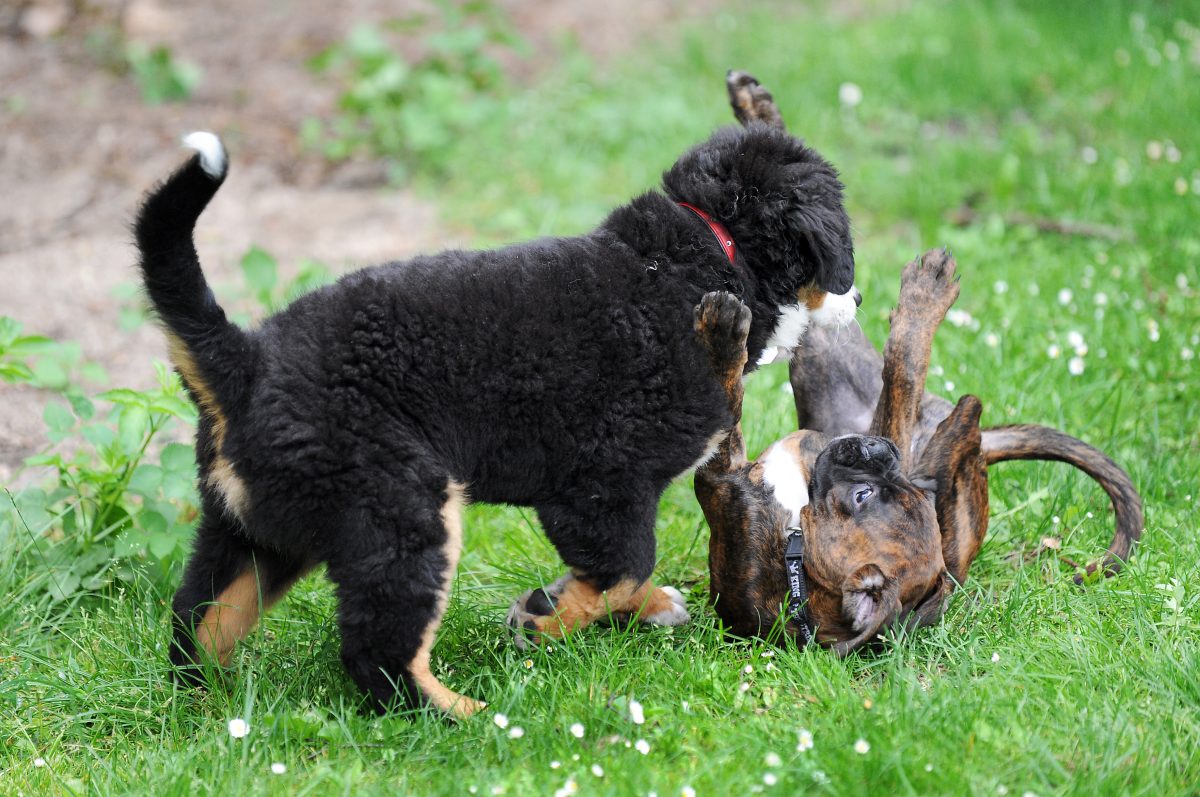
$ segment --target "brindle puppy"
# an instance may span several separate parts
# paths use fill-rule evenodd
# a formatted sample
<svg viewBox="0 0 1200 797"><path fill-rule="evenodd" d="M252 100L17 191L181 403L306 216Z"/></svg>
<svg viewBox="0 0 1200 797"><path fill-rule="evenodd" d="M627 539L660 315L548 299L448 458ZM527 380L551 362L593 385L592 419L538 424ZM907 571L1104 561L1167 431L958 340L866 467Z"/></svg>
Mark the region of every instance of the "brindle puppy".
<svg viewBox="0 0 1200 797"><path fill-rule="evenodd" d="M876 351L858 333L850 344L833 344L826 334L794 364L792 377L801 418L819 418L832 432L806 428L774 444L755 462L748 462L739 423L721 444L715 457L696 471L696 492L710 526L711 596L718 614L733 634L766 636L777 623L790 590L783 562L791 529L803 528L807 547L803 570L808 585L808 609L818 642L843 655L865 644L894 624L925 625L938 621L954 585L962 582L981 544L988 522L987 466L1013 458L1067 461L1094 477L1110 495L1117 517L1116 533L1102 566L1106 575L1116 572L1142 531L1141 502L1127 475L1103 453L1070 436L1037 425L979 429L979 399L965 395L955 406L923 392L933 332L958 294L954 260L944 251L928 253L906 266L881 369ZM746 314L733 296L713 293L696 308L696 330L729 397L731 410L740 419ZM785 617L784 634L804 635L799 618ZM804 365L823 358L829 368L806 370ZM869 429L860 423L865 409Z"/></svg>

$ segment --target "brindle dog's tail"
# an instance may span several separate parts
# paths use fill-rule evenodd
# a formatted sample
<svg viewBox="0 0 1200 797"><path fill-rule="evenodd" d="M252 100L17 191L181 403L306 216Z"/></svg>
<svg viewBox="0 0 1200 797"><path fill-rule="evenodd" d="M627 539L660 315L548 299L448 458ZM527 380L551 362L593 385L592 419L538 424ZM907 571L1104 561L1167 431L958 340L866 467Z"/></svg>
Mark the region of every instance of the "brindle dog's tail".
<svg viewBox="0 0 1200 797"><path fill-rule="evenodd" d="M1065 462L1083 471L1100 484L1110 497L1116 517L1116 533L1102 561L1087 565L1087 575L1102 567L1105 576L1111 576L1119 571L1142 534L1144 523L1142 501L1127 473L1104 453L1090 445L1052 428L1036 425L1013 425L984 429L982 436L982 452L987 467L998 462L1016 460L1043 460ZM1082 583L1084 575L1076 575L1076 583Z"/></svg>
<svg viewBox="0 0 1200 797"><path fill-rule="evenodd" d="M155 310L166 328L169 356L202 412L220 428L230 407L240 404L250 382L253 363L251 339L247 333L228 321L205 279L193 241L194 224L227 176L229 159L219 138L212 133L196 132L185 137L182 143L198 152L146 197L134 226L144 285Z"/></svg>

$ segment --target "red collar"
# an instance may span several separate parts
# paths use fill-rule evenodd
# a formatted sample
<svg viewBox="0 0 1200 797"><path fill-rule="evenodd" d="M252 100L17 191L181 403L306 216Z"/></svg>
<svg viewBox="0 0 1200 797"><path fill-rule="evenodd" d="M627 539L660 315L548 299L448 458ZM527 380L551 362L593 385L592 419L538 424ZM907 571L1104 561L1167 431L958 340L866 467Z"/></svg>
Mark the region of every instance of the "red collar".
<svg viewBox="0 0 1200 797"><path fill-rule="evenodd" d="M731 263L735 263L736 247L731 235L722 224L700 208L685 202L679 202L678 204L694 213L705 222L716 238L722 250L727 256Z"/></svg>

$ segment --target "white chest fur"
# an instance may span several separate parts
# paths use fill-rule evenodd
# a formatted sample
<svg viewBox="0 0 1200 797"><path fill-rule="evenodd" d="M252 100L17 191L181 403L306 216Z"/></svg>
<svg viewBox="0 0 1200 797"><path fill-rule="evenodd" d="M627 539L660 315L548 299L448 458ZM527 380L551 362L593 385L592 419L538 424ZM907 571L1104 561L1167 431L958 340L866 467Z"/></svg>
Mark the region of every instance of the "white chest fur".
<svg viewBox="0 0 1200 797"><path fill-rule="evenodd" d="M765 482L772 490L776 501L790 513L789 526L799 525L801 510L810 503L806 476L793 455L779 442L769 448L763 458L763 477Z"/></svg>

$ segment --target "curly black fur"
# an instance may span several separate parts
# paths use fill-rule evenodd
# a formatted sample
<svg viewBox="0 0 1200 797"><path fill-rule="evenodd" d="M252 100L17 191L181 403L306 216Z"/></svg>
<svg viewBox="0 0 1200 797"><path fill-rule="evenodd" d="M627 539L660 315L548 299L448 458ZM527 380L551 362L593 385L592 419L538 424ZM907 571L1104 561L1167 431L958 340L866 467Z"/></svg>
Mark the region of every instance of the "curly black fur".
<svg viewBox="0 0 1200 797"><path fill-rule="evenodd" d="M278 597L299 573L323 561L337 586L344 659L351 675L381 709L400 695L419 702L429 697L412 668L440 618L456 547L442 512L458 483L474 500L531 506L566 563L601 590L620 580L649 578L655 559L654 520L658 498L670 481L698 460L713 435L733 423L724 395L692 331L692 311L703 294L720 288L738 295L753 311L748 347L755 362L783 306L814 287L842 294L853 282L853 250L836 171L817 154L780 130L757 124L723 129L684 155L663 177L667 195L650 192L613 212L595 231L578 237L540 240L491 251L455 251L364 269L303 297L252 331L229 324L205 283L191 237L195 221L225 176L207 176L195 156L147 198L135 227L145 285L173 343L171 355L202 415L197 444L204 519L176 602L175 663L188 667L199 657L194 632L211 604L247 571L255 575L265 603ZM702 207L730 229L739 248L731 265L704 224L677 201Z"/></svg>

